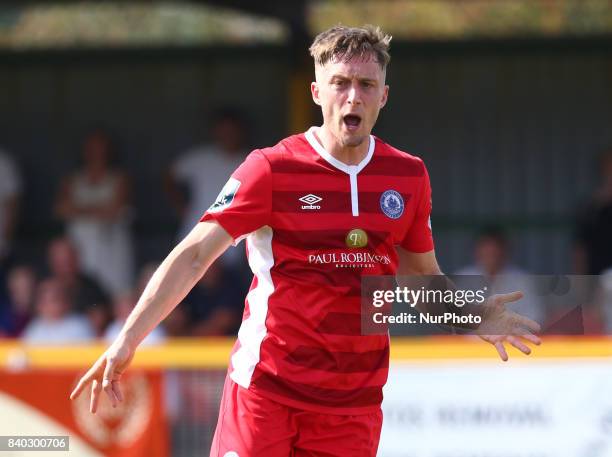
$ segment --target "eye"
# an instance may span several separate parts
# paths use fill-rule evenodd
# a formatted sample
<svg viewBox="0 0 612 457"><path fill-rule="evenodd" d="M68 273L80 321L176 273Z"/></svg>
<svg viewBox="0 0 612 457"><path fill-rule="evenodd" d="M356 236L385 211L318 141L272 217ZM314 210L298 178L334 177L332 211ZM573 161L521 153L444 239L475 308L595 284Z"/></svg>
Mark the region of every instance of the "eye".
<svg viewBox="0 0 612 457"><path fill-rule="evenodd" d="M346 82L345 80L335 80L332 82L333 86L337 87L341 87L345 86Z"/></svg>

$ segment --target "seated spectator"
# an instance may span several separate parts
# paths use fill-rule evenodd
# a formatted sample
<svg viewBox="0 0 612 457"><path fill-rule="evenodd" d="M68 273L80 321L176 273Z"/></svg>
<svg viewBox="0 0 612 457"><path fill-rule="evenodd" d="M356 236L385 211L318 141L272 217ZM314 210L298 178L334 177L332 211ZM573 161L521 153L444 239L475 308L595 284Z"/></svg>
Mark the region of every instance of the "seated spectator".
<svg viewBox="0 0 612 457"><path fill-rule="evenodd" d="M184 307L192 326L191 333L195 336L212 336L235 335L241 323L244 304L244 296L245 292L242 288L241 278L236 275L225 270L221 263L217 261L210 266L206 273L194 287L180 306Z"/></svg>
<svg viewBox="0 0 612 457"><path fill-rule="evenodd" d="M30 344L66 344L86 341L95 337L94 330L87 318L71 312L72 306L68 295L59 280L49 279L44 281L39 285L36 296L35 316L25 329L22 336L24 342Z"/></svg>
<svg viewBox="0 0 612 457"><path fill-rule="evenodd" d="M600 175L600 183L587 203L582 206L576 225L575 234L574 269L577 274L588 275L598 275L612 268L612 208L612 150L609 150L600 157L598 165L598 171Z"/></svg>
<svg viewBox="0 0 612 457"><path fill-rule="evenodd" d="M37 285L37 279L34 271L31 267L22 265L12 268L9 273L7 282L8 294L8 304L9 308L8 317L8 325L6 331L6 335L12 337L17 337L21 334L31 319L33 312L34 298Z"/></svg>
<svg viewBox="0 0 612 457"><path fill-rule="evenodd" d="M73 307L72 311L86 314L92 323L97 335L101 336L105 327L109 323L111 315L110 310L110 301L106 293L94 279L81 271L78 254L75 248L67 238L55 238L48 246L48 264L52 278L58 281L65 290Z"/></svg>
<svg viewBox="0 0 612 457"><path fill-rule="evenodd" d="M6 288L7 271L10 266L10 259L12 251L12 241L17 222L19 202L21 191L21 179L15 164L10 156L0 149L0 336L10 336L11 332L10 328L11 312L9 305L9 300Z"/></svg>
<svg viewBox="0 0 612 457"><path fill-rule="evenodd" d="M496 226L490 226L483 229L477 238L474 249L474 263L464 267L455 272L456 275L474 275L486 277L494 288L494 293L507 293L518 290L524 292L524 299L508 304L507 307L513 311L541 323L544 318L545 314L541 300L535 290L535 286L525 271L511 263L510 258L509 242L503 230Z"/></svg>
<svg viewBox="0 0 612 457"><path fill-rule="evenodd" d="M109 342L113 342L118 334L119 334L127 318L137 302L138 298L134 293L126 293L115 298L113 305L113 309L114 319L107 328L104 335L104 339ZM158 326L152 330L142 342L143 345L153 345L162 343L165 339L165 334L162 326Z"/></svg>
<svg viewBox="0 0 612 457"><path fill-rule="evenodd" d="M92 132L86 139L83 148L83 167L64 180L56 206L56 212L67 224L67 231L70 238L75 244L81 258L83 270L100 282L112 294L122 293L130 289L133 278L133 248L130 230L129 183L127 175L123 171L111 165L111 143L108 135L101 131Z"/></svg>
<svg viewBox="0 0 612 457"><path fill-rule="evenodd" d="M0 269L4 267L6 261L11 249L11 243L17 221L19 201L21 190L21 180L17 168L9 155L0 150Z"/></svg>

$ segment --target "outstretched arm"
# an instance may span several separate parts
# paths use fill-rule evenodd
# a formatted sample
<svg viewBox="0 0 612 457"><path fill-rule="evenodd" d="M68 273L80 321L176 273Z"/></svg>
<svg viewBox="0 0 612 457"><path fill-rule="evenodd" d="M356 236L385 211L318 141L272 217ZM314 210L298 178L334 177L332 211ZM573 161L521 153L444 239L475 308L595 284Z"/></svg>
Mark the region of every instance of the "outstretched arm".
<svg viewBox="0 0 612 457"><path fill-rule="evenodd" d="M228 248L232 241L231 237L217 222L201 222L172 250L154 274L118 336L111 345L80 380L71 395L71 399L76 398L91 381L92 389L90 408L92 414L96 411L101 391L105 391L115 407L122 397L119 381L132 359L137 347L142 341L183 299L216 258Z"/></svg>

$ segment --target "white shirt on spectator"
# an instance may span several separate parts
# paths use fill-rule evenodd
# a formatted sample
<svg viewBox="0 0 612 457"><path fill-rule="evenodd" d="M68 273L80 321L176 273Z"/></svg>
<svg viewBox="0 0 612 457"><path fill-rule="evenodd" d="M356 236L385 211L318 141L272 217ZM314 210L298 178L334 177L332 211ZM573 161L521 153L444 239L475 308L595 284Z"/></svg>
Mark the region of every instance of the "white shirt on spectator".
<svg viewBox="0 0 612 457"><path fill-rule="evenodd" d="M132 238L129 225L130 221L129 210L125 208L122 216L114 220L110 221L89 217L74 217L67 223L67 232L79 251L80 261L83 270L99 281L106 291L116 294L124 292L130 288L134 273L134 266ZM90 182L83 173L76 174L73 179L71 200L78 207L88 207L107 204L115 198L119 184L119 176L110 171L104 179L96 183Z"/></svg>
<svg viewBox="0 0 612 457"><path fill-rule="evenodd" d="M183 239L193 228L205 212L214 202L231 175L246 158L246 154L231 154L223 151L215 145L201 145L188 150L175 161L172 168L173 175L176 180L187 186L189 194L189 199L185 216L183 220L179 234L179 239ZM236 248L229 248L222 257L224 262L234 265L242 260L240 253Z"/></svg>
<svg viewBox="0 0 612 457"><path fill-rule="evenodd" d="M67 316L62 319L54 321L43 320L39 318L34 319L26 328L22 336L23 341L27 344L40 345L61 345L87 341L96 337L93 329L86 317L73 314Z"/></svg>

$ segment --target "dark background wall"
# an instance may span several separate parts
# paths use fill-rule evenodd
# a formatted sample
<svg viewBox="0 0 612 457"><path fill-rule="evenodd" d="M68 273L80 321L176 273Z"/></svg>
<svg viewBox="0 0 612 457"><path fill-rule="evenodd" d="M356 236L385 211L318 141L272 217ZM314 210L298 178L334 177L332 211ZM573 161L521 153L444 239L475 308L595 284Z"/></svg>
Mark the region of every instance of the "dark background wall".
<svg viewBox="0 0 612 457"><path fill-rule="evenodd" d="M173 242L177 221L162 188L163 174L175 157L187 148L209 137L208 124L210 111L226 103L244 108L252 124L251 137L252 144L268 144L277 141L285 131L286 89L287 69L282 49L226 50L215 49L182 53L162 52L83 52L14 56L0 67L0 143L17 158L24 174L26 185L25 213L21 233L21 250L28 257L38 255L50 233L61 231L61 226L52 219L52 205L62 175L78 166L82 139L88 129L100 125L109 129L117 143L117 161L128 170L133 179L134 203L136 218L134 222L139 261L162 258Z"/></svg>
<svg viewBox="0 0 612 457"><path fill-rule="evenodd" d="M481 46L414 48L394 57L390 74L391 97L378 132L399 146L424 157L429 168L433 187L434 231L442 265L451 271L470 257L474 228L490 222L502 224L510 230L517 262L539 273L571 271L570 260L572 221L576 209L596 184L595 157L612 145L612 58L604 46L567 42L559 43L490 44Z"/></svg>
<svg viewBox="0 0 612 457"><path fill-rule="evenodd" d="M434 45L395 45L388 79L391 89L389 101L374 132L395 146L425 158L433 184L434 226L439 260L445 270L451 271L471 259L471 241L478 226L495 221L510 229L517 263L537 272L570 272L570 242L573 211L595 185L594 157L612 144L612 58L607 43L560 42ZM38 257L50 233L62 227L52 219L51 206L61 176L78 164L79 144L88 127L99 125L108 127L118 142L119 161L134 177L138 257L141 262L165 255L177 225L161 186L163 172L175 155L207 136L206 124L210 109L226 103L243 107L252 121L252 145L271 145L287 134L289 102L288 81L292 59L285 48L256 47L236 49L192 50L57 52L0 55L0 144L13 154L22 168L26 185L25 212L19 239L20 250L29 258Z"/></svg>

